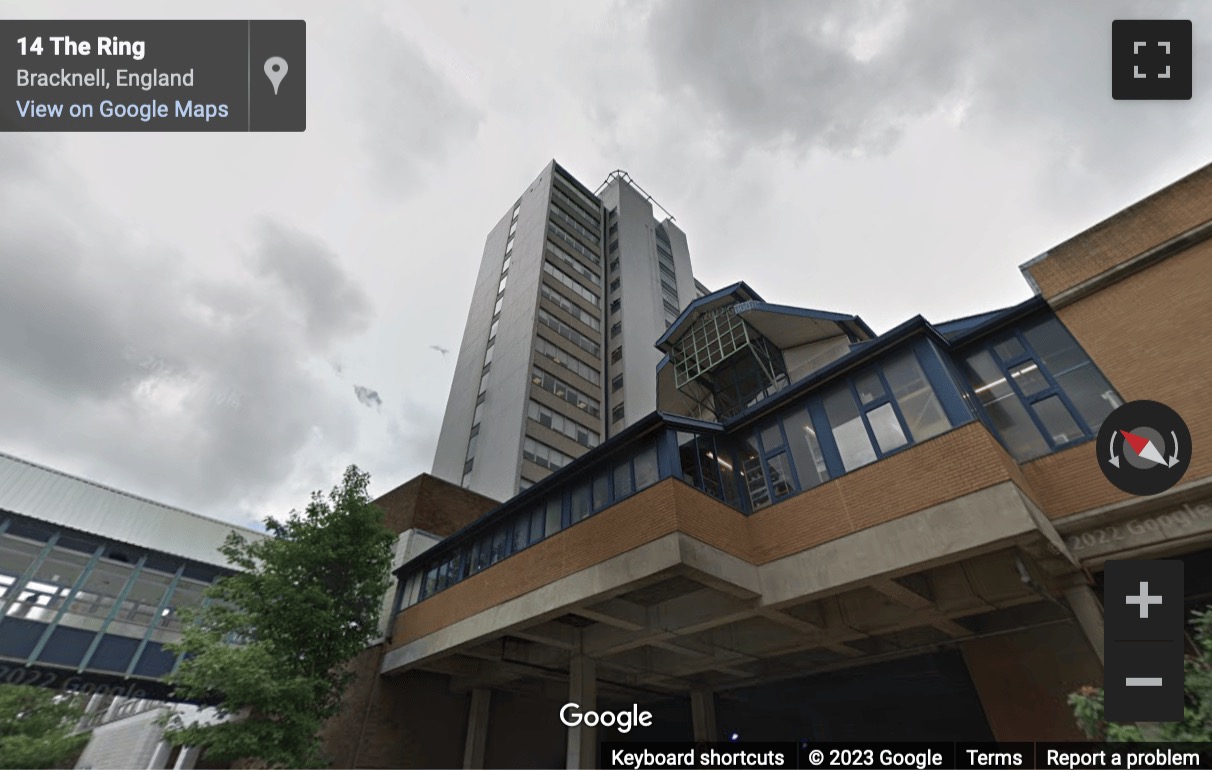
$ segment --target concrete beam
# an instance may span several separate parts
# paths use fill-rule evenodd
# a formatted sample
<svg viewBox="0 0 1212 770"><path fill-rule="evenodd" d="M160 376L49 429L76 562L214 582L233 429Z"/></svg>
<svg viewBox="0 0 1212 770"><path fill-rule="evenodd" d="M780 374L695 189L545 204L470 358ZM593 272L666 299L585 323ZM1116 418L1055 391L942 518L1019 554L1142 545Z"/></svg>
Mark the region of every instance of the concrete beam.
<svg viewBox="0 0 1212 770"><path fill-rule="evenodd" d="M960 638L972 635L973 632L965 627L947 618L935 618L928 621L929 625L955 638Z"/></svg>
<svg viewBox="0 0 1212 770"><path fill-rule="evenodd" d="M660 649L671 652L683 658L702 660L727 660L731 662L752 662L758 658L720 645L684 637L679 637L672 641L664 642L654 646Z"/></svg>
<svg viewBox="0 0 1212 770"><path fill-rule="evenodd" d="M1033 573L1023 552L1017 548L987 559L966 562L961 565L968 578L974 592L984 600L995 607L1003 608L1021 603L1023 597L1030 596L1033 600L1039 598L1038 592L1025 582L1022 570L1027 570L1027 576L1038 584L1041 580L1038 572Z"/></svg>
<svg viewBox="0 0 1212 770"><path fill-rule="evenodd" d="M790 616L780 609L768 608L759 608L756 612L757 616L808 636L816 638L824 635L824 628L818 624Z"/></svg>
<svg viewBox="0 0 1212 770"><path fill-rule="evenodd" d="M811 646L804 649L812 649L819 646L849 657L862 656L862 652L851 647L840 641L828 641L834 637L822 627L815 624L792 617L781 611L767 608L758 611L758 616L799 632L805 637L805 642L811 642ZM848 640L852 641L866 636L856 631L848 635Z"/></svg>
<svg viewBox="0 0 1212 770"><path fill-rule="evenodd" d="M673 630L680 634L691 634L752 617L754 613L754 602L722 594L711 588L705 588L664 602L656 606L655 624L658 628Z"/></svg>
<svg viewBox="0 0 1212 770"><path fill-rule="evenodd" d="M591 656L607 656L648 645L655 645L678 636L689 635L751 617L754 612L752 601L741 600L729 595L721 594L713 589L705 588L666 601L646 609L644 626L641 630L629 631L616 627L601 626L584 630L584 651Z"/></svg>
<svg viewBox="0 0 1212 770"><path fill-rule="evenodd" d="M961 617L966 615L987 612L996 609L994 605L983 599L974 588L961 562L943 565L931 570L932 585L934 586L936 604L942 614L949 617Z"/></svg>
<svg viewBox="0 0 1212 770"><path fill-rule="evenodd" d="M656 628L649 628L636 632L610 627L588 628L584 635L584 653L593 657L609 656L636 649L675 637L674 631Z"/></svg>
<svg viewBox="0 0 1212 770"><path fill-rule="evenodd" d="M566 668L570 653L566 650L512 637L505 637L461 650L458 655L468 658L474 658L481 662L481 670L485 669L484 663L509 663L544 668Z"/></svg>
<svg viewBox="0 0 1212 770"><path fill-rule="evenodd" d="M746 676L745 672L734 667L758 661L757 657L727 649L715 647L688 639L681 639L674 643L665 643L653 650L649 659L647 675L642 680L653 677L664 678L668 677L681 678L706 671L716 670L739 676Z"/></svg>
<svg viewBox="0 0 1212 770"><path fill-rule="evenodd" d="M513 629L509 635L525 640L565 650L573 650L577 643L577 629L566 624L555 622L548 622L527 628Z"/></svg>
<svg viewBox="0 0 1212 770"><path fill-rule="evenodd" d="M424 670L445 674L452 677L474 678L480 676L485 669L485 662L459 654L452 654L436 659L426 661Z"/></svg>
<svg viewBox="0 0 1212 770"><path fill-rule="evenodd" d="M579 616L607 625L629 631L639 631L646 628L649 620L646 608L631 602L617 598L591 605L574 608L573 612Z"/></svg>
<svg viewBox="0 0 1212 770"><path fill-rule="evenodd" d="M933 602L929 599L890 579L873 581L869 587L904 606L913 609L924 609L934 607Z"/></svg>

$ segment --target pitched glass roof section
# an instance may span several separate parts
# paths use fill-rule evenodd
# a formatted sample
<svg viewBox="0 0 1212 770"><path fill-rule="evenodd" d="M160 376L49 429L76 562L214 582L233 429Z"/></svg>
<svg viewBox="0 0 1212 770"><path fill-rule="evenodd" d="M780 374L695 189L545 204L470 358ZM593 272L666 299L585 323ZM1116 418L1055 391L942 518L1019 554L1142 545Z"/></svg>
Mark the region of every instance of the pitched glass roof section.
<svg viewBox="0 0 1212 770"><path fill-rule="evenodd" d="M706 405L709 397L711 411L720 419L740 412L749 404L785 387L789 383L781 351L747 324L738 313L736 304L726 304L703 312L672 347L671 358L677 388L689 397Z"/></svg>
<svg viewBox="0 0 1212 770"><path fill-rule="evenodd" d="M875 337L872 331L856 316L772 304L766 302L744 283L738 283L694 300L655 345L668 355L658 368L658 406L671 397L688 399L690 413L725 420L790 384L784 352L832 340L843 339L855 343Z"/></svg>
<svg viewBox="0 0 1212 770"><path fill-rule="evenodd" d="M858 316L768 303L742 281L694 300L686 307L678 318L655 343L656 347L664 352L671 352L680 338L691 330L700 316L717 308L730 305L734 307L734 312L755 330L782 350L845 333L855 342L876 337L875 333Z"/></svg>
<svg viewBox="0 0 1212 770"><path fill-rule="evenodd" d="M746 325L734 311L733 305L713 309L700 317L689 331L673 347L671 358L674 368L676 385L680 388L716 367L725 360L751 344L751 340Z"/></svg>

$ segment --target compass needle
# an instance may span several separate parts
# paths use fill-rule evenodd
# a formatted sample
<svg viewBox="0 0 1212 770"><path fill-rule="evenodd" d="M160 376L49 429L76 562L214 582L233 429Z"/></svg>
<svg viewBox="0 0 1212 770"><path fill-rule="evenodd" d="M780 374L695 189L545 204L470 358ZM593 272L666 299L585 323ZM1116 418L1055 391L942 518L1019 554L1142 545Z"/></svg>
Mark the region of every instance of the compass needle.
<svg viewBox="0 0 1212 770"><path fill-rule="evenodd" d="M1178 482L1190 461L1190 432L1184 422L1172 409L1161 403L1141 400L1125 404L1115 409L1105 420L1099 431L1098 440L1100 445L1107 448L1098 453L1098 461L1108 481L1122 490L1137 495L1153 495L1165 491ZM1123 442L1117 455L1117 441Z"/></svg>

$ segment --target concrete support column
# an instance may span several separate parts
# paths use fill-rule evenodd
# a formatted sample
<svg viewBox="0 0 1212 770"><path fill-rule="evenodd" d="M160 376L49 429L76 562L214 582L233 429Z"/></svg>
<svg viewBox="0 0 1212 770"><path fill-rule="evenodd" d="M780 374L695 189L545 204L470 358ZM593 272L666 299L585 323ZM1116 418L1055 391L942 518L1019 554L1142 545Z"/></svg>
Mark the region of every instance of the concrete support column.
<svg viewBox="0 0 1212 770"><path fill-rule="evenodd" d="M165 770L172 751L172 746L166 741L161 740L157 745L146 767L146 770Z"/></svg>
<svg viewBox="0 0 1212 770"><path fill-rule="evenodd" d="M1072 610L1078 623L1082 630L1085 637L1095 652L1100 663L1104 663L1104 619L1103 610L1099 601L1091 587L1082 585L1064 590L1064 598Z"/></svg>
<svg viewBox="0 0 1212 770"><path fill-rule="evenodd" d="M716 719L715 696L712 690L699 689L691 691L691 705L694 741L713 742L718 740L718 729Z"/></svg>
<svg viewBox="0 0 1212 770"><path fill-rule="evenodd" d="M579 653L573 653L570 664L569 702L579 704L581 712L597 709L596 696L596 680L595 661ZM596 728L581 724L568 729L566 767L572 770L590 770L597 767L597 751Z"/></svg>
<svg viewBox="0 0 1212 770"><path fill-rule="evenodd" d="M491 700L491 690L487 688L474 688L471 693L471 702L467 722L463 768L467 770L482 770L484 763L485 751Z"/></svg>
<svg viewBox="0 0 1212 770"><path fill-rule="evenodd" d="M186 746L182 748L174 765L174 770L193 770L201 753L201 748Z"/></svg>

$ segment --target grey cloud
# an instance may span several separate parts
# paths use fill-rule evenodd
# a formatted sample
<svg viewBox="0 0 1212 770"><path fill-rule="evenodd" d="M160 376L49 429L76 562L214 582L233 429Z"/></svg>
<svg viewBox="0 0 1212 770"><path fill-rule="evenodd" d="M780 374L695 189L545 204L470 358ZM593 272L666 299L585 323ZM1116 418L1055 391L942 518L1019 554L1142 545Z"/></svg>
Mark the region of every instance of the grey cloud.
<svg viewBox="0 0 1212 770"><path fill-rule="evenodd" d="M285 229L272 223L263 223L259 247L255 256L257 268L262 275L273 276L288 290L292 304L301 310L309 339L314 343L325 345L333 338L365 329L371 316L369 296L341 269L338 256L321 241L298 231Z"/></svg>
<svg viewBox="0 0 1212 770"><path fill-rule="evenodd" d="M359 402L366 406L378 409L382 407L382 401L377 391L371 389L360 385L354 385L354 392Z"/></svg>
<svg viewBox="0 0 1212 770"><path fill-rule="evenodd" d="M937 109L939 99L956 94L966 75L954 66L966 43L934 27L942 13L906 13L902 29L891 37L877 54L866 60L853 48L860 35L895 8L889 3L843 0L807 3L778 1L749 4L697 1L664 3L650 16L649 31L659 73L665 85L688 96L712 120L754 142L823 147L832 150L884 149L897 138L907 118Z"/></svg>
<svg viewBox="0 0 1212 770"><path fill-rule="evenodd" d="M404 394L393 414L393 419L387 424L387 433L393 449L388 456L387 472L391 473L400 467L422 466L426 468L431 467L443 416L442 408L433 408Z"/></svg>
<svg viewBox="0 0 1212 770"><path fill-rule="evenodd" d="M666 0L648 18L648 42L660 82L680 108L696 110L706 130L719 130L734 147L761 146L865 155L891 150L914 121L936 114L960 115L1008 139L1022 133L1066 160L1078 164L1134 144L1138 155L1158 151L1130 137L1147 136L1163 145L1194 134L1194 111L1132 109L1109 99L1110 20L1137 17L1149 6L1131 2L1050 2L1035 0L996 4L941 0L909 3L845 0L798 2L793 0L741 3L712 0Z"/></svg>
<svg viewBox="0 0 1212 770"><path fill-rule="evenodd" d="M269 496L296 471L309 447L317 443L330 455L354 447L357 437L352 410L308 363L364 327L369 312L365 296L340 267L337 257L319 241L281 226L266 225L247 260L251 273L204 281L192 276L172 250L137 243L96 204L72 191L81 187L72 170L52 155L33 159L23 178L0 177L0 336L0 415L6 451L32 451L37 459L186 508L234 519ZM17 139L0 135L0 157L10 157Z"/></svg>
<svg viewBox="0 0 1212 770"><path fill-rule="evenodd" d="M357 52L348 58L350 91L358 99L357 112L360 121L361 143L367 155L372 177L382 190L395 194L413 190L427 169L434 168L454 150L474 138L485 115L461 95L450 80L430 63L416 46L379 17L366 17L357 33Z"/></svg>

